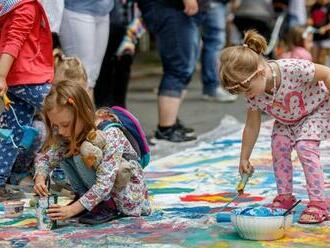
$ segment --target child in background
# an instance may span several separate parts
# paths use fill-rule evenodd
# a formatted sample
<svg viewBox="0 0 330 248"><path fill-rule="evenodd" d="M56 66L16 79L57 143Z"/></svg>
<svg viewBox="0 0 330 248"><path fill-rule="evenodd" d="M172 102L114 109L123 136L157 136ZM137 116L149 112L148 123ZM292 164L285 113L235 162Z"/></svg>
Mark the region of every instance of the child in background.
<svg viewBox="0 0 330 248"><path fill-rule="evenodd" d="M44 114L48 130L48 134L44 153L39 154L35 162L36 171L34 189L40 195L47 196L48 192L45 182L46 178L53 167L59 164L64 171L75 193L79 195L80 199L67 206L54 205L50 207L48 212L51 219L63 220L78 214L86 209L90 211L79 218L80 223L97 224L118 218L120 214L131 216L138 216L150 213L147 188L144 182L143 171L137 159L126 159L122 157L124 153L137 158L137 154L126 137L118 127L112 127L103 132L105 139L105 145L101 162L95 167L89 168L83 161L80 155L80 146L87 138L90 133L96 130L96 118L92 102L85 90L77 82L63 81L54 85L44 104ZM132 175L130 180L124 187L116 187L115 182L118 176L119 168L123 163L128 163L132 169Z"/></svg>
<svg viewBox="0 0 330 248"><path fill-rule="evenodd" d="M54 83L58 83L58 82L67 80L76 82L80 84L84 89L87 89L87 74L85 69L80 59L76 57L66 57L60 49L54 49L53 55L54 57L55 70Z"/></svg>
<svg viewBox="0 0 330 248"><path fill-rule="evenodd" d="M254 31L248 31L245 36L243 45L226 48L222 51L221 58L220 76L227 90L233 94L244 94L247 99L248 106L246 124L243 132L241 154L239 169L240 173L249 173L251 169L249 161L252 151L258 136L261 123L261 111L265 112L275 118L272 139L272 146L273 164L278 194L269 207L289 209L296 201L293 192L293 187L291 153L293 148L295 148L305 173L309 202L299 219L299 223L313 224L320 223L328 219L328 211L325 196L324 175L322 166L320 162L320 153L319 149L320 141L329 137L330 115L330 100L329 96L330 82L330 68L304 60L288 59L268 61L261 55L267 48L266 39Z"/></svg>
<svg viewBox="0 0 330 248"><path fill-rule="evenodd" d="M52 42L51 33L45 12L40 4L37 0L20 0L6 1L2 0L0 12L0 98L7 94L12 103L11 105L15 111L21 125L31 125L34 115L41 107L44 97L48 94L54 74L52 51ZM5 189L5 184L11 173L15 161L19 151L11 142L2 139L0 142L0 199L6 199L8 195ZM15 121L12 111L4 111L0 117L0 128L9 129L13 129L14 139L15 143L20 143L23 134L22 130Z"/></svg>
<svg viewBox="0 0 330 248"><path fill-rule="evenodd" d="M288 43L289 51L285 53L284 53L279 57L282 59L287 59L291 58L296 59L303 59L311 61L313 60L310 52L313 46L313 33L311 28L309 27L296 26L291 29L289 33L289 45Z"/></svg>

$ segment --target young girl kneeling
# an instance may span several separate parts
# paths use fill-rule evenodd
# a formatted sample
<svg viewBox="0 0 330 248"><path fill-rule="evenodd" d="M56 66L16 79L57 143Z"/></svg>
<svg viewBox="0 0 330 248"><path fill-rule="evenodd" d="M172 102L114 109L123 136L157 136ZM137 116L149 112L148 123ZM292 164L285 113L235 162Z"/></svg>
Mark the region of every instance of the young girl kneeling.
<svg viewBox="0 0 330 248"><path fill-rule="evenodd" d="M99 164L92 168L86 165L80 155L80 146L87 139L89 134L96 130L96 118L92 103L87 93L77 82L63 81L54 85L44 104L44 114L48 131L44 153L38 155L35 162L36 171L34 189L40 196L47 196L46 178L51 170L58 165L63 169L74 191L80 198L72 204L66 206L52 205L47 212L53 220L63 220L74 216L86 210L90 211L80 217L79 221L83 223L94 224L105 222L117 218L121 215L132 216L148 215L151 211L148 199L148 192L144 180L142 168L136 159L124 159L123 154L130 154L132 158L137 158L136 152L120 129L116 127L110 128L103 132L105 141L102 157ZM117 180L122 177L118 175L123 164L129 164L131 177L125 185Z"/></svg>

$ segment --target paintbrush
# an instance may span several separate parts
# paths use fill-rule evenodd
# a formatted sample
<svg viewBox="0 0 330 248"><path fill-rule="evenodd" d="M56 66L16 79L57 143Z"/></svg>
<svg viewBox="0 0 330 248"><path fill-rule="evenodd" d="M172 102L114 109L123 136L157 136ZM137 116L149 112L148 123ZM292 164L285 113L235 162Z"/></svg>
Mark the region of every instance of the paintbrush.
<svg viewBox="0 0 330 248"><path fill-rule="evenodd" d="M249 179L252 175L254 171L252 166L252 169L250 173L243 173L241 179L236 188L237 192L238 192L234 198L233 198L227 203L222 207L220 208L219 212L223 211L225 209L233 202L239 198L242 193L243 195L245 187Z"/></svg>
<svg viewBox="0 0 330 248"><path fill-rule="evenodd" d="M302 200L299 200L287 210L283 213L283 216L287 216L301 201Z"/></svg>

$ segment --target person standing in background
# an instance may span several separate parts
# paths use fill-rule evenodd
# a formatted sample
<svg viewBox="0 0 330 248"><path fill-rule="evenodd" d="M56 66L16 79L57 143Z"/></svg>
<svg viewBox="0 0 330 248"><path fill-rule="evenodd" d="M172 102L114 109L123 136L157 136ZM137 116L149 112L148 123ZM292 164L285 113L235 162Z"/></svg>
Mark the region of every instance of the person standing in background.
<svg viewBox="0 0 330 248"><path fill-rule="evenodd" d="M35 113L41 109L42 102L50 89L54 74L54 66L52 52L52 40L51 33L46 14L41 4L36 0L19 0L7 1L1 0L0 4L2 8L0 8L0 97L8 96L11 101L11 107L13 111L5 111L0 114L0 128L5 129L9 129L13 131L13 137L12 141L0 139L0 201L4 200L12 194L6 190L5 185L11 175L13 166L19 153L19 147L15 144L20 144L23 138L23 131L21 126L31 126Z"/></svg>
<svg viewBox="0 0 330 248"><path fill-rule="evenodd" d="M219 54L224 47L226 42L226 31L227 5L230 0L206 0L202 1L199 1L199 13L193 17L196 23L196 26L194 31L197 36L201 36L202 41L202 45L195 48L197 50L201 49L202 83L203 87L202 94L203 99L208 100L213 100L221 102L229 102L237 100L237 96L230 94L221 87L217 74Z"/></svg>
<svg viewBox="0 0 330 248"><path fill-rule="evenodd" d="M109 14L114 5L114 0L100 0L96 1L92 0L65 0L65 7L63 15L63 19L60 31L60 41L65 54L68 56L76 56L82 60L83 64L87 71L88 79L89 94L93 97L93 92L99 73L108 42L110 19Z"/></svg>
<svg viewBox="0 0 330 248"><path fill-rule="evenodd" d="M158 91L158 125L154 136L158 140L164 140L172 142L182 142L194 140L197 137L187 135L192 129L184 126L178 119L178 113L186 91L186 88L190 81L194 70L198 54L193 50L198 47L199 41L195 31L195 23L192 16L198 13L198 8L197 0L137 0L139 8L141 11L143 19L149 31L155 36L163 67L163 74Z"/></svg>
<svg viewBox="0 0 330 248"><path fill-rule="evenodd" d="M135 46L138 40L145 31L142 21L136 13L136 6L133 0L115 0L115 5L110 14L111 23L110 24L110 34L106 51L98 79L96 84L94 93L96 106L100 107L105 106L117 106L126 107L126 98L130 76L131 66L133 62L135 50Z"/></svg>
<svg viewBox="0 0 330 248"><path fill-rule="evenodd" d="M53 38L53 48L60 48L59 35L60 28L61 26L64 8L64 0L40 0L43 6L48 17L52 34Z"/></svg>

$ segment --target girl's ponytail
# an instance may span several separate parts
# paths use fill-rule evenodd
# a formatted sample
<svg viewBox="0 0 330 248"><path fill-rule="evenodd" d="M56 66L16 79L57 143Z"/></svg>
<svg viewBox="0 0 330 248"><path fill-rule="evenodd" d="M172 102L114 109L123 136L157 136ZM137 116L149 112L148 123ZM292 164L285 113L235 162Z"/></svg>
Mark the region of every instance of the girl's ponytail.
<svg viewBox="0 0 330 248"><path fill-rule="evenodd" d="M254 30L249 30L245 32L244 39L244 45L248 47L254 51L258 54L262 54L266 51L267 47L267 43L264 37L258 33Z"/></svg>

